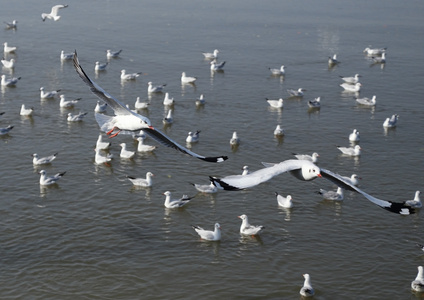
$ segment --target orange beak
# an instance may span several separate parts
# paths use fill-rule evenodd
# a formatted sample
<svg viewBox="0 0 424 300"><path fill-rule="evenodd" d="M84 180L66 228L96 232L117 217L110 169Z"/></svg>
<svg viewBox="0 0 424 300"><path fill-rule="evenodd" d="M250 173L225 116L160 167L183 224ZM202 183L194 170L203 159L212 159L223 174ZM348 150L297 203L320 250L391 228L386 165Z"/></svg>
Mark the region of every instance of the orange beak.
<svg viewBox="0 0 424 300"><path fill-rule="evenodd" d="M316 175L321 178L322 178L322 175L319 173Z"/></svg>

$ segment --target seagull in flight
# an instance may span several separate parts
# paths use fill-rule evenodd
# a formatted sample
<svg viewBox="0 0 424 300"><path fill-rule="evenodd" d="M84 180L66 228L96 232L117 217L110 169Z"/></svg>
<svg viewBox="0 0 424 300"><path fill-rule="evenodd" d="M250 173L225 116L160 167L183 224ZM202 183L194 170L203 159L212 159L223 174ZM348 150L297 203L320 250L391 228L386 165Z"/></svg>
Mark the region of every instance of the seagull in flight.
<svg viewBox="0 0 424 300"><path fill-rule="evenodd" d="M81 78L90 88L91 92L106 103L113 109L115 116L111 116L95 113L95 118L99 125L101 130L106 132L111 138L117 135L122 131L137 132L141 130L163 145L173 148L181 152L208 162L222 162L229 158L227 156L207 157L199 155L178 144L153 126L148 118L134 112L127 108L123 103L116 99L105 91L88 77L80 65L76 51L73 60L76 71Z"/></svg>
<svg viewBox="0 0 424 300"><path fill-rule="evenodd" d="M47 20L46 19L46 18L51 19L55 21L57 21L59 20L61 16L58 15L59 8L60 9L68 7L68 5L56 5L54 6L53 6L50 13L43 13L41 14L42 20L43 21Z"/></svg>

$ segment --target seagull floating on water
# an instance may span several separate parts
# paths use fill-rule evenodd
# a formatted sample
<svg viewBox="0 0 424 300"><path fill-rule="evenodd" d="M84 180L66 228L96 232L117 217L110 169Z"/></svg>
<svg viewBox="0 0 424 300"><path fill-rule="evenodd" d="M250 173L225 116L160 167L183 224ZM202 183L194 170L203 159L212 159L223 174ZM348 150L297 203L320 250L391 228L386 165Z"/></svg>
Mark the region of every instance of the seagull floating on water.
<svg viewBox="0 0 424 300"><path fill-rule="evenodd" d="M161 85L157 86L153 86L153 83L152 82L148 82L148 93L159 93L163 92L164 87L165 89L166 84Z"/></svg>
<svg viewBox="0 0 424 300"><path fill-rule="evenodd" d="M189 132L187 137L186 140L187 143L197 143L199 141L199 137L200 131L195 131L197 132Z"/></svg>
<svg viewBox="0 0 424 300"><path fill-rule="evenodd" d="M361 77L361 75L357 74L356 74L352 77L346 77L340 76L343 81L350 84L357 84L355 83L359 82L359 77Z"/></svg>
<svg viewBox="0 0 424 300"><path fill-rule="evenodd" d="M212 162L222 162L229 158L227 156L211 157L207 157L199 155L191 151L180 145L152 126L150 120L147 118L129 110L125 105L106 92L89 78L84 71L79 63L77 55L75 52L74 61L74 65L78 74L85 83L89 86L91 91L98 97L105 102L114 110L115 116L107 116L103 114L95 113L95 116L100 128L112 137L117 135L121 130L133 132L142 130L157 141L168 147L170 147L184 153L205 161ZM116 129L116 133L112 134Z"/></svg>
<svg viewBox="0 0 424 300"><path fill-rule="evenodd" d="M364 49L363 52L366 53L366 54L371 56L372 55L381 55L386 52L387 48L372 48L368 47Z"/></svg>
<svg viewBox="0 0 424 300"><path fill-rule="evenodd" d="M164 125L169 125L173 123L173 114L172 116L173 110L171 109L169 110L168 111L166 117L162 120Z"/></svg>
<svg viewBox="0 0 424 300"><path fill-rule="evenodd" d="M361 88L362 84L358 82L359 83L353 84L345 83L339 85L346 91L349 92L359 92Z"/></svg>
<svg viewBox="0 0 424 300"><path fill-rule="evenodd" d="M13 22L8 22L4 21L4 22L6 25L6 29L17 29L17 25L18 21L16 20L11 21Z"/></svg>
<svg viewBox="0 0 424 300"><path fill-rule="evenodd" d="M208 185L196 184L191 183L195 188L197 190L202 193L210 194L215 193L219 190L218 189L212 182Z"/></svg>
<svg viewBox="0 0 424 300"><path fill-rule="evenodd" d="M413 200L407 200L405 204L410 206L414 208L420 208L422 207L422 203L420 199L420 191L417 190L415 193L415 196Z"/></svg>
<svg viewBox="0 0 424 300"><path fill-rule="evenodd" d="M411 283L411 289L416 292L424 292L424 270L422 266L418 266L418 273L415 279Z"/></svg>
<svg viewBox="0 0 424 300"><path fill-rule="evenodd" d="M54 184L65 175L66 172L64 172L58 173L52 176L47 176L45 170L41 170L39 173L40 175L40 179L39 181L40 185L46 186Z"/></svg>
<svg viewBox="0 0 424 300"><path fill-rule="evenodd" d="M142 109L147 109L151 103L142 101L140 97L138 97L136 98L135 107L137 110Z"/></svg>
<svg viewBox="0 0 424 300"><path fill-rule="evenodd" d="M152 183L152 178L154 175L153 173L149 172L146 173L146 178L137 178L130 176L126 176L132 183L133 185L143 187L151 187L153 182Z"/></svg>
<svg viewBox="0 0 424 300"><path fill-rule="evenodd" d="M271 163L263 163L266 167L258 170L247 175L232 175L220 178L210 176L210 180L214 182L215 186L221 189L228 190L241 190L253 187L269 180L276 176L286 172L288 172L300 180L309 181L316 179L318 177L322 177L345 189L353 191L360 194L373 203L391 212L406 215L415 213L415 210L409 206L405 205L405 201L401 202L393 202L376 198L366 193L357 187L348 182L341 176L328 170L319 167L310 161L302 160L288 160L275 164Z"/></svg>
<svg viewBox="0 0 424 300"><path fill-rule="evenodd" d="M217 59L218 57L219 50L215 49L212 53L206 52L202 52L203 55L205 59Z"/></svg>
<svg viewBox="0 0 424 300"><path fill-rule="evenodd" d="M40 87L40 98L44 99L48 99L53 98L61 91L60 89L58 90L50 91L46 92L44 91L44 87Z"/></svg>
<svg viewBox="0 0 424 300"><path fill-rule="evenodd" d="M113 154L110 154L108 153L104 155L101 153L101 149L94 148L95 154L95 163L98 164L108 164L112 159L113 158Z"/></svg>
<svg viewBox="0 0 424 300"><path fill-rule="evenodd" d="M235 146L240 144L240 140L236 131L234 131L232 135L232 138L230 140L230 145Z"/></svg>
<svg viewBox="0 0 424 300"><path fill-rule="evenodd" d="M80 112L80 113L73 115L75 114L69 113L68 112L67 121L70 122L79 122L83 120L83 118L88 114L85 112Z"/></svg>
<svg viewBox="0 0 424 300"><path fill-rule="evenodd" d="M108 104L99 100L97 100L97 102L96 106L94 110L97 113L105 113L107 109Z"/></svg>
<svg viewBox="0 0 424 300"><path fill-rule="evenodd" d="M391 128L396 127L399 116L400 115L394 114L389 118L386 118L386 119L383 124L383 127L387 128Z"/></svg>
<svg viewBox="0 0 424 300"><path fill-rule="evenodd" d="M243 235L247 235L254 236L259 234L265 227L261 225L257 226L258 225L253 225L249 224L248 218L247 215L243 214L237 217L242 220L242 223L240 229L240 234Z"/></svg>
<svg viewBox="0 0 424 300"><path fill-rule="evenodd" d="M80 99L81 101L81 98L78 98L70 100L66 100L66 98L64 94L60 95L60 107L63 108L70 108L74 107L75 103L76 105Z"/></svg>
<svg viewBox="0 0 424 300"><path fill-rule="evenodd" d="M206 100L204 99L204 95L202 94L198 97L200 98L197 98L195 102L197 106L200 106L205 104Z"/></svg>
<svg viewBox="0 0 424 300"><path fill-rule="evenodd" d="M142 74L141 72L133 73L126 73L126 70L124 69L121 70L121 74L120 76L121 80L134 80Z"/></svg>
<svg viewBox="0 0 424 300"><path fill-rule="evenodd" d="M381 55L381 57L377 56L373 56L372 59L375 64L384 64L386 61L386 57L384 51Z"/></svg>
<svg viewBox="0 0 424 300"><path fill-rule="evenodd" d="M1 61L1 62L5 68L12 69L15 67L15 62L16 62L14 58L10 59L11 60L6 60L4 57Z"/></svg>
<svg viewBox="0 0 424 300"><path fill-rule="evenodd" d="M344 154L350 156L360 156L361 154L361 147L358 145L353 146L355 147L345 147L337 146L338 149Z"/></svg>
<svg viewBox="0 0 424 300"><path fill-rule="evenodd" d="M319 155L317 152L315 152L311 154L313 155L304 154L300 154L292 153L298 160L305 160L310 161L314 163L317 163Z"/></svg>
<svg viewBox="0 0 424 300"><path fill-rule="evenodd" d="M206 230L204 229L199 226L192 225L192 226L196 232L197 232L201 239L203 239L209 241L220 241L221 237L221 228L219 223L215 223L214 227L214 231Z"/></svg>
<svg viewBox="0 0 424 300"><path fill-rule="evenodd" d="M174 98L172 98L170 97L168 92L166 92L165 95L163 102L163 105L166 106L170 106L174 105Z"/></svg>
<svg viewBox="0 0 424 300"><path fill-rule="evenodd" d="M108 64L108 62L104 63L99 63L101 62L97 61L95 63L95 71L105 71Z"/></svg>
<svg viewBox="0 0 424 300"><path fill-rule="evenodd" d="M375 95L370 99L366 97L362 98L357 98L356 101L358 104L365 106L375 106L376 104L376 97Z"/></svg>
<svg viewBox="0 0 424 300"><path fill-rule="evenodd" d="M225 65L226 61L224 61L220 63L216 62L216 60L215 60L210 63L210 66L211 64L210 69L213 71L223 71L223 69Z"/></svg>
<svg viewBox="0 0 424 300"><path fill-rule="evenodd" d="M360 140L360 135L358 130L356 129L354 129L352 133L349 134L349 141L354 142L359 142Z"/></svg>
<svg viewBox="0 0 424 300"><path fill-rule="evenodd" d="M279 76L285 75L285 67L283 64L279 69L277 68L268 68L272 74L273 75L281 75Z"/></svg>
<svg viewBox="0 0 424 300"><path fill-rule="evenodd" d="M1 86L16 86L16 85L21 78L22 77L16 77L8 78L7 80L6 75L2 74L4 75L1 75Z"/></svg>
<svg viewBox="0 0 424 300"><path fill-rule="evenodd" d="M154 151L157 147L158 146L148 145L144 144L145 137L138 137L137 140L138 141L137 148L137 152L149 152Z"/></svg>
<svg viewBox="0 0 424 300"><path fill-rule="evenodd" d="M287 91L290 95L292 97L303 97L304 95L304 91L306 91L306 89L300 88L297 90L291 89L287 89Z"/></svg>
<svg viewBox="0 0 424 300"><path fill-rule="evenodd" d="M311 108L320 108L321 106L320 97L317 97L313 100L309 100L308 102L308 106Z"/></svg>
<svg viewBox="0 0 424 300"><path fill-rule="evenodd" d="M0 136L9 134L9 132L15 127L12 125L8 125L8 126L4 128L0 128Z"/></svg>
<svg viewBox="0 0 424 300"><path fill-rule="evenodd" d="M354 186L358 186L359 182L359 178L360 179L362 178L360 177L356 174L352 174L350 177L342 176L341 177L348 183Z"/></svg>
<svg viewBox="0 0 424 300"><path fill-rule="evenodd" d="M188 197L187 195L183 195L180 199L171 199L171 192L169 191L167 191L163 194L167 197L165 199L164 206L167 208L180 208L189 203L192 198L193 197Z"/></svg>
<svg viewBox="0 0 424 300"><path fill-rule="evenodd" d="M311 284L310 275L308 274L303 274L304 280L305 278L304 283L300 291L300 294L305 297L310 297L314 296L315 292L314 289Z"/></svg>
<svg viewBox="0 0 424 300"><path fill-rule="evenodd" d="M275 192L275 193L277 200L278 205L284 208L291 208L293 207L292 196L290 195L288 195L285 197L281 195L277 192Z"/></svg>
<svg viewBox="0 0 424 300"><path fill-rule="evenodd" d="M107 58L115 58L119 56L122 51L122 49L117 51L115 51L108 49L107 51L106 49L106 54Z"/></svg>
<svg viewBox="0 0 424 300"><path fill-rule="evenodd" d="M72 60L74 55L74 53L65 53L64 49L63 51L62 49L61 54L60 56L61 60Z"/></svg>
<svg viewBox="0 0 424 300"><path fill-rule="evenodd" d="M34 108L32 107L27 108L25 105L26 104L22 104L20 111L20 115L23 116L31 116L33 114L34 110Z"/></svg>
<svg viewBox="0 0 424 300"><path fill-rule="evenodd" d="M69 6L67 5L56 5L54 6L53 6L50 13L41 13L42 21L45 21L47 17L47 19L51 19L55 21L57 21L62 17L58 15L59 9L65 8Z"/></svg>
<svg viewBox="0 0 424 300"><path fill-rule="evenodd" d="M329 66L333 66L339 63L339 61L337 59L337 54L335 54L331 57L330 55L328 58L328 62Z"/></svg>
<svg viewBox="0 0 424 300"><path fill-rule="evenodd" d="M110 148L111 144L111 142L107 142L103 141L103 137L102 134L99 134L96 144L96 149L101 150L106 150Z"/></svg>
<svg viewBox="0 0 424 300"><path fill-rule="evenodd" d="M250 173L249 168L246 164L245 166L243 166L242 170L243 170L241 175L246 175Z"/></svg>
<svg viewBox="0 0 424 300"><path fill-rule="evenodd" d="M322 189L320 189L318 193L322 196L324 200L338 201L342 201L344 199L344 195L343 190L341 187L338 187L337 191L329 191Z"/></svg>
<svg viewBox="0 0 424 300"><path fill-rule="evenodd" d="M39 157L37 153L33 153L35 154L32 154L33 160L33 164L36 165L42 165L49 164L54 160L55 160L58 154L59 153L55 153L52 155L44 157Z"/></svg>
<svg viewBox="0 0 424 300"><path fill-rule="evenodd" d="M120 143L119 145L121 146L120 157L123 158L130 159L134 157L136 153L137 152L128 150L127 149L126 143Z"/></svg>
<svg viewBox="0 0 424 300"><path fill-rule="evenodd" d="M278 137L283 136L284 136L285 132L283 128L280 127L282 126L278 124L274 130L274 135Z"/></svg>
<svg viewBox="0 0 424 300"><path fill-rule="evenodd" d="M198 79L195 77L186 76L186 73L184 72L182 72L181 81L183 84L186 83L196 83L194 82Z"/></svg>
<svg viewBox="0 0 424 300"><path fill-rule="evenodd" d="M283 108L284 102L283 98L279 98L278 100L274 100L266 98L265 98L269 104L272 108Z"/></svg>
<svg viewBox="0 0 424 300"><path fill-rule="evenodd" d="M8 43L6 42L4 42L4 53L12 53L16 51L17 49L17 47L15 46L8 46Z"/></svg>

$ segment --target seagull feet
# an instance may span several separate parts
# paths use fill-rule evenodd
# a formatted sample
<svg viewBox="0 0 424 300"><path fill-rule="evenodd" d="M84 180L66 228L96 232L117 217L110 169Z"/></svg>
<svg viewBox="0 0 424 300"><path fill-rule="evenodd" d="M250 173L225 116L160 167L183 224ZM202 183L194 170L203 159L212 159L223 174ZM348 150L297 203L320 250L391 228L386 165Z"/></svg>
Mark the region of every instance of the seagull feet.
<svg viewBox="0 0 424 300"><path fill-rule="evenodd" d="M118 135L121 131L119 128L115 127L113 127L113 128L105 134L109 135L109 138L112 138ZM112 134L113 133L116 128L118 131L116 133Z"/></svg>

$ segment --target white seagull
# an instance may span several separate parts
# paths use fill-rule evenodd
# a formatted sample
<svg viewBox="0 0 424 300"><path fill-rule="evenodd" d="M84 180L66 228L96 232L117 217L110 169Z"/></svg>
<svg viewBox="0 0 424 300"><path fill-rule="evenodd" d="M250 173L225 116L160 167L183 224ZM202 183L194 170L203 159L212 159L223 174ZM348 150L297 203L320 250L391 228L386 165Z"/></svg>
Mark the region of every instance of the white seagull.
<svg viewBox="0 0 424 300"><path fill-rule="evenodd" d="M1 75L1 86L16 86L16 85L21 78L22 77L16 77L8 78L7 80L6 75L2 74L4 75Z"/></svg>
<svg viewBox="0 0 424 300"><path fill-rule="evenodd" d="M126 176L132 183L133 185L143 187L151 187L153 182L151 178L155 175L151 172L147 172L146 174L146 178L137 178L130 176Z"/></svg>
<svg viewBox="0 0 424 300"><path fill-rule="evenodd" d="M206 230L198 226L194 225L192 225L192 226L196 232L197 232L201 239L203 239L209 241L220 241L221 237L221 228L219 223L215 223L214 227L214 231Z"/></svg>
<svg viewBox="0 0 424 300"><path fill-rule="evenodd" d="M48 99L53 98L61 91L60 89L58 90L50 91L46 92L44 91L44 87L40 87L40 98L44 99Z"/></svg>
<svg viewBox="0 0 424 300"><path fill-rule="evenodd" d="M322 177L345 189L353 191L360 194L373 203L391 212L406 215L415 213L416 210L405 204L405 201L401 202L393 202L376 198L366 193L357 187L348 182L341 176L328 170L319 167L313 163L305 160L287 160L282 162L274 164L272 163L263 163L266 167L253 172L247 175L232 175L220 178L210 176L210 180L219 188L226 190L241 190L253 187L269 180L276 176L286 172L288 172L300 180L309 181L316 179L318 177Z"/></svg>
<svg viewBox="0 0 424 300"><path fill-rule="evenodd" d="M162 120L164 125L169 125L173 123L173 114L172 116L173 111L171 108L167 113L166 117Z"/></svg>
<svg viewBox="0 0 424 300"><path fill-rule="evenodd" d="M66 100L66 98L64 94L60 95L60 107L63 108L70 108L74 107L75 103L76 105L80 99L81 101L81 98L78 98L70 100Z"/></svg>
<svg viewBox="0 0 424 300"><path fill-rule="evenodd" d="M95 163L98 164L107 164L112 160L113 156L113 155L108 153L102 156L101 149L94 148L95 154Z"/></svg>
<svg viewBox="0 0 424 300"><path fill-rule="evenodd" d="M361 147L358 145L353 146L355 147L345 147L337 146L338 149L344 154L350 156L360 156L361 154Z"/></svg>
<svg viewBox="0 0 424 300"><path fill-rule="evenodd" d="M110 148L111 144L111 142L107 142L103 141L103 137L102 134L99 134L96 144L96 149L101 150L106 150Z"/></svg>
<svg viewBox="0 0 424 300"><path fill-rule="evenodd" d="M359 82L359 77L361 77L361 75L357 74L356 74L352 77L346 77L340 76L340 77L344 82L352 84L357 84L355 83Z"/></svg>
<svg viewBox="0 0 424 300"><path fill-rule="evenodd" d="M54 184L62 177L63 177L66 172L64 172L58 173L52 176L47 176L45 170L41 170L39 173L40 175L40 179L39 181L40 185L44 185L45 186Z"/></svg>
<svg viewBox="0 0 424 300"><path fill-rule="evenodd" d="M396 127L399 116L400 115L394 114L389 118L386 118L386 119L383 124L383 127L387 128L391 128Z"/></svg>
<svg viewBox="0 0 424 300"><path fill-rule="evenodd" d="M359 92L361 88L362 84L358 82L359 83L353 84L345 83L339 85L346 91L349 92Z"/></svg>
<svg viewBox="0 0 424 300"><path fill-rule="evenodd" d="M372 56L373 55L381 55L386 52L387 48L372 48L368 47L366 48L362 51L368 55Z"/></svg>
<svg viewBox="0 0 424 300"><path fill-rule="evenodd" d="M54 160L55 160L58 154L59 153L55 153L52 155L44 157L39 157L37 153L33 153L35 154L32 154L33 160L33 164L36 165L42 165L49 164Z"/></svg>
<svg viewBox="0 0 424 300"><path fill-rule="evenodd" d="M300 291L300 294L305 297L312 297L315 293L314 289L311 284L310 275L308 274L303 274L304 280L305 278L304 283Z"/></svg>
<svg viewBox="0 0 424 300"><path fill-rule="evenodd" d="M137 148L137 152L150 152L156 149L158 147L156 146L144 144L145 137L138 137L137 140L138 141Z"/></svg>
<svg viewBox="0 0 424 300"><path fill-rule="evenodd" d="M265 98L269 104L272 108L283 108L284 102L283 98L279 98L278 100L273 100L266 98Z"/></svg>
<svg viewBox="0 0 424 300"><path fill-rule="evenodd" d="M64 49L63 51L62 49L61 54L60 56L61 60L72 60L74 55L74 53L65 53Z"/></svg>
<svg viewBox="0 0 424 300"><path fill-rule="evenodd" d="M200 131L195 131L197 132L189 132L187 137L186 140L187 143L197 143L199 141L199 137Z"/></svg>
<svg viewBox="0 0 424 300"><path fill-rule="evenodd" d="M99 63L101 62L97 61L95 63L95 71L105 71L108 64L108 62L104 63Z"/></svg>
<svg viewBox="0 0 424 300"><path fill-rule="evenodd" d="M292 89L287 89L287 91L290 95L292 97L303 97L304 95L304 91L306 91L306 89L300 88L296 90Z"/></svg>
<svg viewBox="0 0 424 300"><path fill-rule="evenodd" d="M352 174L350 177L344 176L341 177L348 183L355 186L358 186L359 182L360 181L358 180L362 178L360 177L356 174Z"/></svg>
<svg viewBox="0 0 424 300"><path fill-rule="evenodd" d="M320 189L318 193L322 196L324 200L341 201L344 199L344 195L343 190L340 186L339 188L338 186L337 191L329 191L322 189Z"/></svg>
<svg viewBox="0 0 424 300"><path fill-rule="evenodd" d="M274 130L274 135L278 137L283 136L284 136L285 132L283 128L280 127L282 126L278 124Z"/></svg>
<svg viewBox="0 0 424 300"><path fill-rule="evenodd" d="M166 92L165 95L163 102L163 105L166 106L170 106L174 105L174 98L172 98L170 97L168 92Z"/></svg>
<svg viewBox="0 0 424 300"><path fill-rule="evenodd" d="M83 120L83 118L88 114L85 112L80 112L80 113L73 115L75 114L69 113L68 113L67 117L67 121L70 122L79 122Z"/></svg>
<svg viewBox="0 0 424 300"><path fill-rule="evenodd" d="M249 168L246 164L244 167L243 165L242 171L243 169L242 174L242 175L246 175L250 173Z"/></svg>
<svg viewBox="0 0 424 300"><path fill-rule="evenodd" d="M339 61L337 59L337 54L335 54L331 57L330 55L328 58L328 64L329 66L333 66L339 63Z"/></svg>
<svg viewBox="0 0 424 300"><path fill-rule="evenodd" d="M123 158L130 159L134 157L136 153L137 152L128 150L127 149L126 143L120 143L119 145L121 146L120 157Z"/></svg>
<svg viewBox="0 0 424 300"><path fill-rule="evenodd" d="M382 53L381 56L373 56L372 59L375 64L379 64L377 63L384 64L386 62L386 58L385 53Z"/></svg>
<svg viewBox="0 0 424 300"><path fill-rule="evenodd" d="M68 5L57 5L53 6L50 13L41 13L42 21L45 21L47 17L47 19L51 19L55 21L57 21L59 20L61 16L58 15L59 8L60 9L68 7Z"/></svg>
<svg viewBox="0 0 424 300"><path fill-rule="evenodd" d="M195 77L186 76L186 73L184 72L182 72L181 81L183 84L188 83L196 83L194 82L198 79Z"/></svg>
<svg viewBox="0 0 424 300"><path fill-rule="evenodd" d="M147 109L151 103L142 101L140 97L138 97L136 98L135 107L137 110L142 109Z"/></svg>
<svg viewBox="0 0 424 300"><path fill-rule="evenodd" d="M158 86L153 86L153 83L152 82L148 82L148 93L159 93L163 92L164 87L165 89L166 84L165 84Z"/></svg>
<svg viewBox="0 0 424 300"><path fill-rule="evenodd" d="M254 236L259 234L265 227L261 225L253 225L249 224L248 218L247 215L243 214L237 217L242 220L242 223L240 229L240 234L243 235L247 235Z"/></svg>
<svg viewBox="0 0 424 300"><path fill-rule="evenodd" d="M22 104L21 106L20 113L21 116L31 116L33 114L34 108L32 107L27 108L25 105L26 104Z"/></svg>
<svg viewBox="0 0 424 300"><path fill-rule="evenodd" d="M217 49L215 49L212 53L208 52L202 52L203 55L205 59L217 59L218 57L219 50Z"/></svg>
<svg viewBox="0 0 424 300"><path fill-rule="evenodd" d="M230 145L235 146L240 144L240 140L236 131L234 131L232 135L232 138L230 140Z"/></svg>
<svg viewBox="0 0 424 300"><path fill-rule="evenodd" d="M408 200L406 201L406 205L408 205L414 208L420 208L422 207L422 203L420 199L420 191L417 190L415 193L415 196L413 200Z"/></svg>
<svg viewBox="0 0 424 300"><path fill-rule="evenodd" d="M202 94L198 97L200 98L197 98L195 102L197 106L200 106L205 104L206 100L204 99L204 95Z"/></svg>
<svg viewBox="0 0 424 300"><path fill-rule="evenodd" d="M141 72L133 73L126 73L126 70L124 69L121 70L121 74L120 76L121 80L134 80L142 74Z"/></svg>
<svg viewBox="0 0 424 300"><path fill-rule="evenodd" d="M107 116L103 114L95 113L95 116L100 128L112 137L117 135L121 130L133 132L142 130L157 141L168 147L170 147L184 153L205 161L212 162L222 162L229 158L225 156L213 157L207 157L199 155L178 144L152 126L150 120L147 118L129 110L125 105L118 100L114 98L89 78L84 71L79 63L77 55L75 52L74 61L74 65L78 74L85 83L89 86L91 91L98 97L109 105L114 110L115 116ZM116 133L112 134L116 129Z"/></svg>
<svg viewBox="0 0 424 300"><path fill-rule="evenodd" d="M281 76L285 75L285 67L283 64L279 69L277 68L268 68L272 74L273 75L278 75L276 76L280 75Z"/></svg>
<svg viewBox="0 0 424 300"><path fill-rule="evenodd" d="M299 160L307 160L317 164L319 155L317 152L315 152L311 154L313 155L303 154L291 153Z"/></svg>
<svg viewBox="0 0 424 300"><path fill-rule="evenodd" d="M17 25L18 21L16 20L11 21L13 22L8 22L4 21L4 22L6 25L6 29L17 29Z"/></svg>
<svg viewBox="0 0 424 300"><path fill-rule="evenodd" d="M320 108L321 106L320 97L317 97L313 100L309 100L308 102L308 106L311 108Z"/></svg>
<svg viewBox="0 0 424 300"><path fill-rule="evenodd" d="M424 271L422 266L418 266L418 273L415 279L411 283L411 289L416 292L424 292Z"/></svg>
<svg viewBox="0 0 424 300"><path fill-rule="evenodd" d="M376 104L376 97L374 94L373 97L370 99L366 97L362 98L357 98L356 101L358 104L365 106L375 106Z"/></svg>
<svg viewBox="0 0 424 300"><path fill-rule="evenodd" d="M349 141L354 142L359 142L360 140L360 135L358 130L356 129L354 129L352 133L349 134Z"/></svg>
<svg viewBox="0 0 424 300"><path fill-rule="evenodd" d="M6 60L4 57L1 61L1 62L5 68L12 69L15 67L15 62L16 62L14 58L10 59L11 60Z"/></svg>
<svg viewBox="0 0 424 300"><path fill-rule="evenodd" d="M182 207L190 202L190 199L192 199L192 197L188 197L187 195L183 195L180 199L171 199L171 192L169 191L167 191L163 194L166 196L165 199L164 206L167 208L178 208Z"/></svg>
<svg viewBox="0 0 424 300"><path fill-rule="evenodd" d="M0 136L5 135L6 135L15 127L12 125L8 125L8 126L4 128L0 128Z"/></svg>
<svg viewBox="0 0 424 300"><path fill-rule="evenodd" d="M97 100L97 103L94 110L97 113L105 113L108 105L106 105L108 104L99 100Z"/></svg>
<svg viewBox="0 0 424 300"><path fill-rule="evenodd" d="M202 193L210 194L215 193L219 190L218 189L212 182L208 185L196 184L191 183L195 188L198 191Z"/></svg>
<svg viewBox="0 0 424 300"><path fill-rule="evenodd" d="M210 66L211 64L210 69L213 71L222 71L225 65L226 61L224 61L220 63L219 63L215 60L210 63Z"/></svg>
<svg viewBox="0 0 424 300"><path fill-rule="evenodd" d="M16 51L17 49L17 47L15 46L8 46L8 43L6 42L4 42L4 53L12 53Z"/></svg>
<svg viewBox="0 0 424 300"><path fill-rule="evenodd" d="M106 54L107 58L115 58L119 56L122 51L122 49L117 51L115 51L108 49L107 51L106 49Z"/></svg>
<svg viewBox="0 0 424 300"><path fill-rule="evenodd" d="M293 207L292 196L290 195L288 195L285 197L281 195L277 192L275 192L276 197L278 205L284 208L291 208Z"/></svg>

